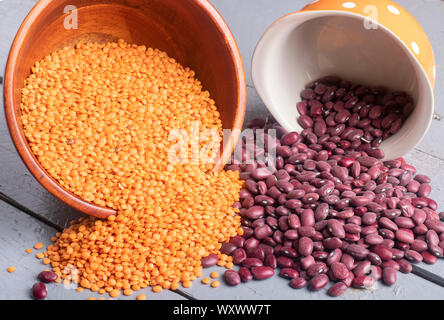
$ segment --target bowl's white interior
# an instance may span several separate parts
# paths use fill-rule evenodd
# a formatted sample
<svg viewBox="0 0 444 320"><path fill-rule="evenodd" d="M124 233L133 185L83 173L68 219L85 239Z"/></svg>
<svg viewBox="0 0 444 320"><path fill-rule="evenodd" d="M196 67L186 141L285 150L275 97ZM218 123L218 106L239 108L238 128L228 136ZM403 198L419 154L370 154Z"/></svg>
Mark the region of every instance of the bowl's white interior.
<svg viewBox="0 0 444 320"><path fill-rule="evenodd" d="M308 82L326 75L336 75L353 82L368 85L383 85L392 90L404 90L414 97L415 109L398 133L385 141L381 146L385 151L386 159L393 159L404 155L422 139L430 123L433 111L433 93L425 74L418 62L400 40L388 30L378 25L376 29L365 29L364 19L358 15L337 11L315 11L298 13L282 18L269 27L258 44L253 58L252 69L253 81L258 92L267 107L279 123L288 130L301 131L302 129L297 122L298 113L295 104L301 100L300 93Z"/></svg>

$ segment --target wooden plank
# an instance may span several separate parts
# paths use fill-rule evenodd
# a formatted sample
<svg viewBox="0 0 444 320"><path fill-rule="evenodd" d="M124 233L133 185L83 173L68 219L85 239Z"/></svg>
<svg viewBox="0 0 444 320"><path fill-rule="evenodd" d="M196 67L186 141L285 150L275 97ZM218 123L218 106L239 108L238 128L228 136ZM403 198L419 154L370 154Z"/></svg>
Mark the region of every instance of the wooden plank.
<svg viewBox="0 0 444 320"><path fill-rule="evenodd" d="M30 289L36 281L37 274L47 268L41 261L37 260L35 256L36 252L41 252L44 250L36 250L32 247L35 243L42 242L47 247L50 243L50 237L56 233L56 230L27 215L4 202L0 201L0 243L2 247L2 253L0 256L0 282L2 285L2 290L0 290L0 300L5 299L31 299ZM98 298L102 295L85 290L81 293L76 292L74 287L65 287L61 284L48 284L48 300L59 299L86 299L90 297ZM166 299L175 300L186 300L184 297L171 291L165 290L157 294L152 292L151 289L144 289L136 294L146 294L148 300L162 300ZM7 272L8 266L15 266L16 270L12 273ZM136 296L135 295L128 297L122 296L118 299L130 299L134 300ZM24 251L28 248L33 248L33 252L29 255Z"/></svg>

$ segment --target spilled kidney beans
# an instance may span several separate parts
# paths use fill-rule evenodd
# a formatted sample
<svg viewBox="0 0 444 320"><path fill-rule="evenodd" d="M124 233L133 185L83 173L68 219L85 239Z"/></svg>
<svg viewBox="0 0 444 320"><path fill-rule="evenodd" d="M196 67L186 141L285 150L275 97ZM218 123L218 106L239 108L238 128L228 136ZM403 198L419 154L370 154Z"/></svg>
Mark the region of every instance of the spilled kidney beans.
<svg viewBox="0 0 444 320"><path fill-rule="evenodd" d="M290 280L291 288L302 288L308 283L311 290L320 290L330 281L337 282L327 291L330 296L339 296L349 288L371 288L379 278L387 285L395 284L397 270L406 273L412 272L412 263L424 262L432 264L444 254L444 213L436 213L437 203L429 198L431 191L431 178L416 173L416 169L401 158L383 162L384 152L378 148L383 141L399 131L412 109L413 99L404 92L388 92L385 88L356 85L333 76L328 76L308 84L301 94L302 101L297 103L298 122L304 130L300 132L287 132L272 119L255 121L251 124L256 142L264 142L253 147L246 146L248 138L241 141L242 157L233 156L227 169L238 171L245 184L240 193L240 201L234 204L242 218L243 235L234 237L227 243L222 244L221 252L233 256L234 264L242 266L236 276L234 271L227 273L227 282L237 283L270 278L275 274ZM205 265L213 265L215 256L204 258Z"/></svg>

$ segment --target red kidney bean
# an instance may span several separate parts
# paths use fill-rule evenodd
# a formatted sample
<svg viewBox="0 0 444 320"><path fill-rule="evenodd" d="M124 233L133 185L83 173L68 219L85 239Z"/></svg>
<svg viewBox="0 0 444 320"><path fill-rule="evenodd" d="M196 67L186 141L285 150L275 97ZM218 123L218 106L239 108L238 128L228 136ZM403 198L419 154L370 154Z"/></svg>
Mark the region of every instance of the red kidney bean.
<svg viewBox="0 0 444 320"><path fill-rule="evenodd" d="M293 260L287 257L283 256L279 256L278 258L277 256L277 266L281 268L292 268L293 266Z"/></svg>
<svg viewBox="0 0 444 320"><path fill-rule="evenodd" d="M360 277L356 277L353 279L352 286L354 288L360 288L358 289L371 288L374 284L376 279L370 276L358 276Z"/></svg>
<svg viewBox="0 0 444 320"><path fill-rule="evenodd" d="M436 257L443 258L444 256L444 249L442 248L438 245L429 245L429 252L436 256Z"/></svg>
<svg viewBox="0 0 444 320"><path fill-rule="evenodd" d="M379 245L372 247L372 252L376 253L382 260L392 260L393 255L391 250L389 248Z"/></svg>
<svg viewBox="0 0 444 320"><path fill-rule="evenodd" d="M324 274L319 274L315 276L309 281L310 290L316 291L319 290L323 288L328 284L329 280L328 276Z"/></svg>
<svg viewBox="0 0 444 320"><path fill-rule="evenodd" d="M244 245L244 247L246 250L250 248L254 248L258 246L260 242L259 240L253 237L248 238L250 239L245 240Z"/></svg>
<svg viewBox="0 0 444 320"><path fill-rule="evenodd" d="M366 275L370 272L371 262L368 260L363 260L365 261L361 261L353 270L353 272L356 277L364 275Z"/></svg>
<svg viewBox="0 0 444 320"><path fill-rule="evenodd" d="M411 249L415 251L422 252L427 250L428 246L426 242L422 240L416 239L415 239L411 245Z"/></svg>
<svg viewBox="0 0 444 320"><path fill-rule="evenodd" d="M265 256L264 250L263 249L259 247L254 247L256 248L250 248L246 251L249 258L257 258L255 259L263 260Z"/></svg>
<svg viewBox="0 0 444 320"><path fill-rule="evenodd" d="M245 214L245 217L249 219L257 219L263 217L265 212L263 207L261 206L251 206L253 207L249 208Z"/></svg>
<svg viewBox="0 0 444 320"><path fill-rule="evenodd" d="M337 297L340 296L345 293L348 288L348 287L345 283L341 282L339 282L331 286L327 292L328 295L333 297Z"/></svg>
<svg viewBox="0 0 444 320"><path fill-rule="evenodd" d="M428 228L440 233L443 233L444 231L444 223L438 220L434 219L433 219L427 218L424 223Z"/></svg>
<svg viewBox="0 0 444 320"><path fill-rule="evenodd" d="M364 259L368 254L369 252L367 249L360 245L355 244L351 244L346 248L346 252L357 259L360 260Z"/></svg>
<svg viewBox="0 0 444 320"><path fill-rule="evenodd" d="M416 262L414 263L421 262L423 260L423 256L419 253L413 250L407 250L405 253L405 258L411 262Z"/></svg>
<svg viewBox="0 0 444 320"><path fill-rule="evenodd" d="M302 237L299 241L298 249L299 253L303 256L310 256L313 251L313 240L307 237Z"/></svg>
<svg viewBox="0 0 444 320"><path fill-rule="evenodd" d="M41 300L46 298L47 296L47 291L46 287L44 283L38 282L40 283L35 283L32 288L32 293L34 298L37 299Z"/></svg>
<svg viewBox="0 0 444 320"><path fill-rule="evenodd" d="M396 270L390 267L385 267L383 270L382 278L385 284L389 286L395 284L397 279Z"/></svg>
<svg viewBox="0 0 444 320"><path fill-rule="evenodd" d="M263 265L262 261L256 258L247 258L243 260L242 263L243 266L249 268L261 266Z"/></svg>
<svg viewBox="0 0 444 320"><path fill-rule="evenodd" d="M291 287L295 289L300 289L306 286L307 283L306 280L300 277L301 278L296 278L291 280L289 284L290 286Z"/></svg>
<svg viewBox="0 0 444 320"><path fill-rule="evenodd" d="M397 231L398 229L398 225L397 227L396 223L389 219L385 217L381 217L378 222L381 227L388 229L392 231Z"/></svg>
<svg viewBox="0 0 444 320"><path fill-rule="evenodd" d="M410 262L405 259L402 259L398 261L399 267L400 267L400 271L404 273L409 273L411 272L413 267L412 266Z"/></svg>
<svg viewBox="0 0 444 320"><path fill-rule="evenodd" d="M265 224L265 225L258 227L254 229L254 234L257 239L264 239L264 238L272 235L273 233L273 232L269 225Z"/></svg>
<svg viewBox="0 0 444 320"><path fill-rule="evenodd" d="M423 258L423 261L428 264L433 264L437 262L437 257L434 255L426 251L422 252L421 254Z"/></svg>
<svg viewBox="0 0 444 320"><path fill-rule="evenodd" d="M237 248L233 253L233 263L237 265L240 265L247 257L247 255L244 249L240 248Z"/></svg>
<svg viewBox="0 0 444 320"><path fill-rule="evenodd" d="M325 273L328 271L328 268L326 264L322 262L316 262L307 269L307 275L311 277L312 277L318 274Z"/></svg>
<svg viewBox="0 0 444 320"><path fill-rule="evenodd" d="M280 276L287 279L294 279L299 277L299 273L295 270L290 268L284 268L280 270L279 275Z"/></svg>
<svg viewBox="0 0 444 320"><path fill-rule="evenodd" d="M375 253L372 252L368 254L366 258L370 261L373 265L378 266L381 264L382 264L382 259Z"/></svg>
<svg viewBox="0 0 444 320"><path fill-rule="evenodd" d="M270 267L264 266L256 266L258 267L253 267L251 270L252 276L253 274L254 279L259 280L263 280L269 278L274 275L274 269Z"/></svg>
<svg viewBox="0 0 444 320"><path fill-rule="evenodd" d="M335 262L331 264L330 269L336 279L342 280L348 277L349 271L349 270L345 264L340 262Z"/></svg>
<svg viewBox="0 0 444 320"><path fill-rule="evenodd" d="M328 221L328 225L327 226L328 230L332 236L337 237L341 239L345 237L345 231L343 226L338 220L332 219Z"/></svg>
<svg viewBox="0 0 444 320"><path fill-rule="evenodd" d="M438 245L440 241L439 237L436 231L434 230L428 230L426 234L426 240L428 245ZM418 251L417 249L416 251Z"/></svg>
<svg viewBox="0 0 444 320"><path fill-rule="evenodd" d="M396 239L402 242L410 244L414 242L414 234L407 229L400 229L396 231L395 236Z"/></svg>
<svg viewBox="0 0 444 320"><path fill-rule="evenodd" d="M219 260L219 257L215 254L210 254L206 257L202 258L201 263L203 268L207 268L216 265Z"/></svg>
<svg viewBox="0 0 444 320"><path fill-rule="evenodd" d="M269 254L265 256L264 261L264 265L272 268L275 269L277 268L277 261L276 257L272 254Z"/></svg>
<svg viewBox="0 0 444 320"><path fill-rule="evenodd" d="M398 260L404 258L404 251L410 248L403 249L391 248L392 253L393 257L393 260Z"/></svg>
<svg viewBox="0 0 444 320"><path fill-rule="evenodd" d="M348 269L351 270L353 269L354 263L355 262L353 257L351 255L347 254L343 254L340 261L344 264L345 264Z"/></svg>
<svg viewBox="0 0 444 320"><path fill-rule="evenodd" d="M370 234L365 237L365 243L369 245L377 245L382 244L384 240L382 236L375 234Z"/></svg>
<svg viewBox="0 0 444 320"><path fill-rule="evenodd" d="M247 282L253 279L253 276L248 268L244 267L241 267L238 272L240 278L242 282Z"/></svg>
<svg viewBox="0 0 444 320"><path fill-rule="evenodd" d="M331 237L333 238L328 238L323 240L323 244L325 249L330 250L336 249L342 247L342 240L336 237Z"/></svg>
<svg viewBox="0 0 444 320"><path fill-rule="evenodd" d="M51 283L56 281L58 277L58 276L55 272L49 271L43 271L38 275L38 279L43 282L47 283Z"/></svg>
<svg viewBox="0 0 444 320"><path fill-rule="evenodd" d="M427 176L422 174L418 174L413 178L417 181L422 184L426 183L430 183L431 181L431 179Z"/></svg>
<svg viewBox="0 0 444 320"><path fill-rule="evenodd" d="M231 243L222 243L220 250L220 251L222 254L231 255L235 249L238 247Z"/></svg>
<svg viewBox="0 0 444 320"><path fill-rule="evenodd" d="M231 286L236 286L241 283L241 278L238 272L237 272L233 270L226 270L223 276L226 283Z"/></svg>

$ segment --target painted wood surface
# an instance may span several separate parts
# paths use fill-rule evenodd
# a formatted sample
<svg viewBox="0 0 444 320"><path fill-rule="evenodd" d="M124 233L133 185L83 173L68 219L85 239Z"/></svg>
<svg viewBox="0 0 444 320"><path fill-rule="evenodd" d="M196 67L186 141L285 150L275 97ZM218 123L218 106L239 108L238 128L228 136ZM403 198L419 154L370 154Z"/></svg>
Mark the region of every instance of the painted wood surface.
<svg viewBox="0 0 444 320"><path fill-rule="evenodd" d="M0 257L0 280L2 288L0 295L0 299L31 299L31 293L30 289L37 280L38 273L48 268L41 261L36 258L35 253L44 251L44 249L36 250L32 247L39 242L44 243L45 249L50 243L50 237L56 233L56 230L20 211L4 202L0 202L0 243L2 247ZM65 286L61 284L47 284L48 300L67 299L74 299L83 300L93 297L98 298L102 296L96 293L93 293L88 290L78 293L75 286ZM186 300L183 296L168 290L165 290L157 294L152 292L150 288L139 291L137 294L146 294L147 299L154 300L168 299L177 300ZM135 299L136 295L127 297L123 295L117 299ZM13 266L17 269L12 273L8 273L7 268ZM28 248L33 249L33 252L29 254L24 251ZM110 298L106 295L102 295L107 299Z"/></svg>

